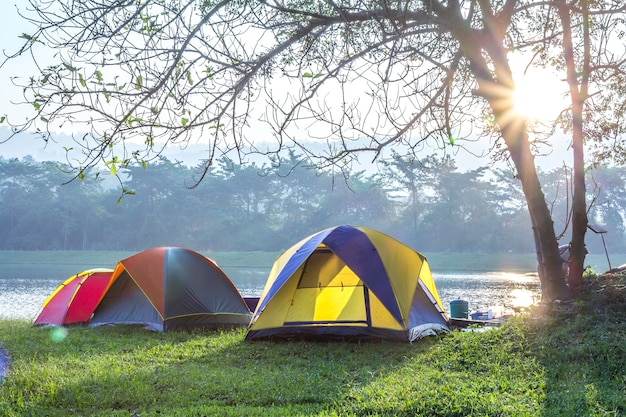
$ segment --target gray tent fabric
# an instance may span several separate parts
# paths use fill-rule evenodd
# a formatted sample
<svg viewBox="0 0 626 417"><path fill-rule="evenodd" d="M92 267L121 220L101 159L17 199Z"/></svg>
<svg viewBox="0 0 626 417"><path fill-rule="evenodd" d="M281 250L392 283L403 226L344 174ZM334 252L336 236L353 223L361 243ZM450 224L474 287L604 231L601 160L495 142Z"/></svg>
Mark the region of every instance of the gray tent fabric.
<svg viewBox="0 0 626 417"><path fill-rule="evenodd" d="M128 273L124 272L115 282L107 292L91 319L90 324L94 326L105 324L141 324L148 328L159 331L163 331L163 321L158 312L150 302L146 296L137 285L130 277Z"/></svg>
<svg viewBox="0 0 626 417"><path fill-rule="evenodd" d="M215 262L200 254L189 249L174 247L158 247L139 253L119 262L113 273L110 285L96 309L90 322L92 326L107 324L142 324L155 330L166 331L178 328L199 327L243 327L248 325L251 315L250 310L239 292L226 275Z"/></svg>

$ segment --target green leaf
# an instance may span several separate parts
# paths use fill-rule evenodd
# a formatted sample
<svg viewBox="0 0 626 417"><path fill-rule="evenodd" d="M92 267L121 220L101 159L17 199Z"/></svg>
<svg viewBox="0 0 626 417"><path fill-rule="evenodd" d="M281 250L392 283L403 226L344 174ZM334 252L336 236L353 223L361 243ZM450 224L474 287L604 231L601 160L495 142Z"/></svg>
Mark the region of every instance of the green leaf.
<svg viewBox="0 0 626 417"><path fill-rule="evenodd" d="M186 75L187 81L189 85L193 85L194 84L193 80L191 76L191 72L190 71L186 71Z"/></svg>
<svg viewBox="0 0 626 417"><path fill-rule="evenodd" d="M101 71L97 70L94 73L99 83L102 83L103 81L103 76Z"/></svg>
<svg viewBox="0 0 626 417"><path fill-rule="evenodd" d="M451 144L453 147L455 143L455 139L454 137L450 135L448 139L450 144Z"/></svg>
<svg viewBox="0 0 626 417"><path fill-rule="evenodd" d="M110 171L112 175L115 175L117 173L117 169L116 164L121 161L119 159L117 156L113 156L113 157L110 161L106 161L104 165L108 166Z"/></svg>
<svg viewBox="0 0 626 417"><path fill-rule="evenodd" d="M133 123L137 122L141 123L143 119L139 117L132 117L130 114L125 121L127 122L129 127L132 127Z"/></svg>
<svg viewBox="0 0 626 417"><path fill-rule="evenodd" d="M189 119L187 118L183 118L182 117L181 122L184 127L187 126L187 125L189 121Z"/></svg>
<svg viewBox="0 0 626 417"><path fill-rule="evenodd" d="M122 200L125 195L134 195L135 193L134 191L123 188L122 191L122 195L118 198L117 202L118 206L120 204Z"/></svg>
<svg viewBox="0 0 626 417"><path fill-rule="evenodd" d="M33 101L33 105L36 110L39 110L41 106L40 103L39 103L35 101L34 103Z"/></svg>
<svg viewBox="0 0 626 417"><path fill-rule="evenodd" d="M72 72L75 72L79 69L69 64L65 63L63 63L63 66L68 70Z"/></svg>
<svg viewBox="0 0 626 417"><path fill-rule="evenodd" d="M136 77L135 85L135 89L137 90L141 89L143 80L141 75L140 75Z"/></svg>
<svg viewBox="0 0 626 417"><path fill-rule="evenodd" d="M84 180L85 176L83 171L81 170L78 174L77 176L81 181Z"/></svg>
<svg viewBox="0 0 626 417"><path fill-rule="evenodd" d="M1 116L0 119L0 123L4 123L5 119L6 121L6 116Z"/></svg>
<svg viewBox="0 0 626 417"><path fill-rule="evenodd" d="M313 79L319 78L324 76L324 74L320 73L315 74L308 72L306 72L302 74L303 79L304 78L315 78Z"/></svg>
<svg viewBox="0 0 626 417"><path fill-rule="evenodd" d="M79 73L79 81L82 87L86 87L86 82L84 78L82 73Z"/></svg>
<svg viewBox="0 0 626 417"><path fill-rule="evenodd" d="M29 41L32 43L38 42L41 43L36 36L33 36L26 33L23 33L17 37L20 39L24 39Z"/></svg>

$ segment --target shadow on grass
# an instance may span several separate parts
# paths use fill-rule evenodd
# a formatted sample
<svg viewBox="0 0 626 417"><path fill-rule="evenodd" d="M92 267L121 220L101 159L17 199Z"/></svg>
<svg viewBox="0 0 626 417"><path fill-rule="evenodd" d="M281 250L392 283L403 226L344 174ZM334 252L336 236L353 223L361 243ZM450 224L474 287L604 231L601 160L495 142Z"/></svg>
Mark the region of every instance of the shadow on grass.
<svg viewBox="0 0 626 417"><path fill-rule="evenodd" d="M245 330L156 333L133 327L70 328L66 337L53 338L50 329L32 328L25 323L0 320L0 341L11 358L11 370L0 390L0 415L15 416L45 415L52 416L235 416L374 416L565 416L624 415L626 409L626 280L598 280L589 282L580 301L547 315L511 320L499 329L482 332L453 332L445 336L425 339L413 344L384 342L373 343L244 341Z"/></svg>
<svg viewBox="0 0 626 417"><path fill-rule="evenodd" d="M68 415L74 413L85 415L188 415L317 415L332 409L334 404L350 401L355 390L375 379L382 378L402 367L406 359L428 351L434 342L426 340L413 345L387 342L354 343L320 342L244 342L245 330L157 333L133 327L70 328L65 339L54 341L50 329L22 326L12 329L0 328L1 334L7 339L6 348L15 353L12 357L15 372L0 389L0 415Z"/></svg>

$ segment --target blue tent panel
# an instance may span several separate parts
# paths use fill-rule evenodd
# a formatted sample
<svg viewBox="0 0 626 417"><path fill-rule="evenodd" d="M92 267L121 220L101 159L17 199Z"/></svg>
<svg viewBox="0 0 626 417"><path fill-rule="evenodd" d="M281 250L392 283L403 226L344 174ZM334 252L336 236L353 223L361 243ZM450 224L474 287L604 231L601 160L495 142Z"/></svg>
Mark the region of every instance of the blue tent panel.
<svg viewBox="0 0 626 417"><path fill-rule="evenodd" d="M366 234L352 226L337 226L323 241L332 251L350 267L369 289L373 292L399 323L403 322L401 314L391 286L390 281L382 261L377 251Z"/></svg>
<svg viewBox="0 0 626 417"><path fill-rule="evenodd" d="M332 230L330 229L319 233L313 236L303 244L289 260L286 265L282 269L263 300L256 310L256 316L260 313L268 302L291 276L306 260L310 255Z"/></svg>

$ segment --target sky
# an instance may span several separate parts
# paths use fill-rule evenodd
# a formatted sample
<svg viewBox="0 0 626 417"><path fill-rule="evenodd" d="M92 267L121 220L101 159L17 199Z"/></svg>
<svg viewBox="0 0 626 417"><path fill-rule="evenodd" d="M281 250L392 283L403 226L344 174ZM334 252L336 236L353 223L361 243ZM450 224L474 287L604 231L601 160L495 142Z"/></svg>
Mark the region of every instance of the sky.
<svg viewBox="0 0 626 417"><path fill-rule="evenodd" d="M22 157L26 155L31 155L37 160L63 160L65 155L62 145L52 143L47 145L32 135L22 135L7 142L3 142L10 132L6 124L0 124L0 156L5 158ZM18 50L23 40L18 37L23 33L33 33L31 28L16 12L16 5L23 10L28 4L28 0L9 0L2 3L0 7L0 49L6 54ZM15 109L14 101L19 100L20 90L12 85L10 77L18 75L34 75L34 68L24 60L18 60L4 65L0 70L1 91L0 98L0 117ZM571 159L571 152L566 149L567 138L557 136L555 149L549 156L539 157L535 160L543 170L549 170L560 166L565 162L569 163ZM204 158L203 145L192 145L185 149L173 148L168 149L166 156L171 160L178 160L190 165L194 165ZM460 170L474 169L478 167L491 164L489 157L479 158L461 150L456 154L455 159ZM472 152L477 155L485 152L484 144L472 144ZM433 151L428 150L424 152L425 157ZM361 161L369 160L365 156ZM25 109L31 110L26 105ZM538 106L542 100L538 100Z"/></svg>
<svg viewBox="0 0 626 417"><path fill-rule="evenodd" d="M24 41L18 37L23 33L31 31L27 23L20 18L16 11L15 4L23 4L25 8L26 0L5 0L0 7L0 50L2 53L0 60L0 64L5 61L5 56L17 52ZM1 117L15 110L16 106L14 104L20 97L20 89L16 87L12 84L11 78L17 75L26 74L32 69L25 63L17 61L9 61L0 67L0 109L0 117ZM2 130L0 137L0 156L5 151L3 142L6 137L3 127L7 127L7 123L2 123L0 127Z"/></svg>

